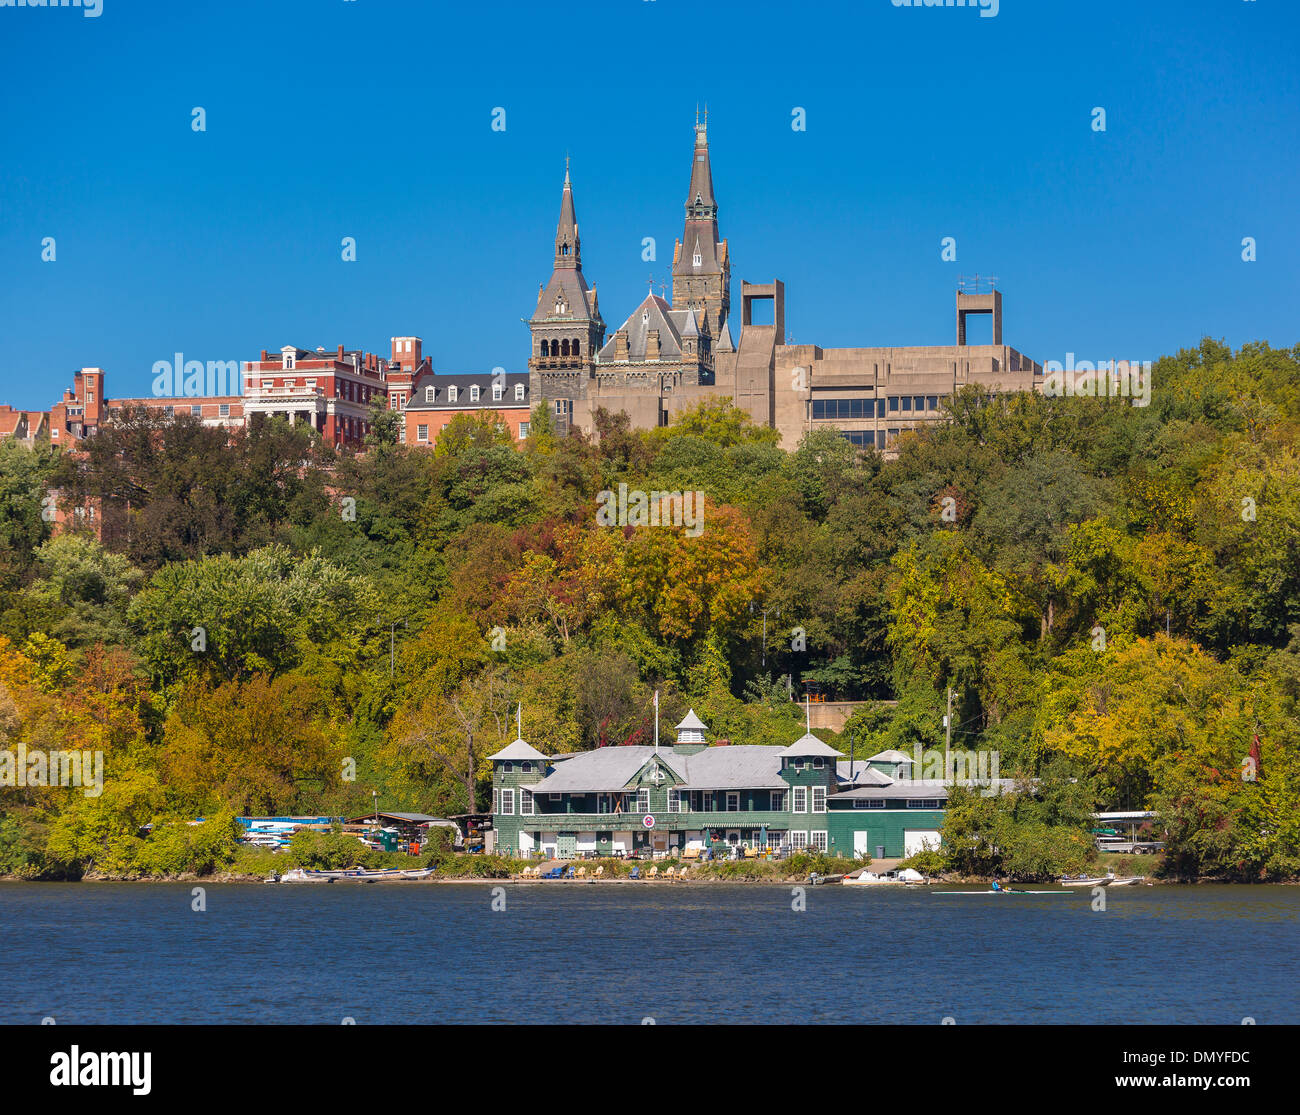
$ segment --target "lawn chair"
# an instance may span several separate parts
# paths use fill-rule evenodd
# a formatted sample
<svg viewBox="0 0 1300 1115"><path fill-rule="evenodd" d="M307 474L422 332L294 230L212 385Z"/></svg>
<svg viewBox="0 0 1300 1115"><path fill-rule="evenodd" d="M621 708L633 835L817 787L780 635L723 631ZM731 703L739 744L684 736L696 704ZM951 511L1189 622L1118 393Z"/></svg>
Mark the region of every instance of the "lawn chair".
<svg viewBox="0 0 1300 1115"><path fill-rule="evenodd" d="M679 868L677 879L682 880L686 880L688 877L688 867L684 865Z"/></svg>
<svg viewBox="0 0 1300 1115"><path fill-rule="evenodd" d="M677 878L673 866L669 866L664 873L665 877L671 880Z"/></svg>
<svg viewBox="0 0 1300 1115"><path fill-rule="evenodd" d="M599 865L595 870L593 874L593 879L602 877L604 875L605 869L604 865Z"/></svg>
<svg viewBox="0 0 1300 1115"><path fill-rule="evenodd" d="M656 866L651 866L647 873L647 878L653 879L658 877L659 873L659 868Z"/></svg>
<svg viewBox="0 0 1300 1115"><path fill-rule="evenodd" d="M585 878L587 874L586 866L582 866L577 869L576 876L578 878Z"/></svg>
<svg viewBox="0 0 1300 1115"><path fill-rule="evenodd" d="M631 870L629 876L630 879L635 879L639 880L641 877L639 867L635 866Z"/></svg>

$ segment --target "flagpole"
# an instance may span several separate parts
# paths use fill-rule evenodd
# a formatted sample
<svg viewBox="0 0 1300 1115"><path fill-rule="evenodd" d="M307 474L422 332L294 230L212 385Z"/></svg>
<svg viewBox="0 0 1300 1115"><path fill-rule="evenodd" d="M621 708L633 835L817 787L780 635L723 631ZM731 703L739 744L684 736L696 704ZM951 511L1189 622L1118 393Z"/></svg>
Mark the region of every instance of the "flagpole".
<svg viewBox="0 0 1300 1115"><path fill-rule="evenodd" d="M659 738L659 694L657 689L654 694L654 753L658 754Z"/></svg>

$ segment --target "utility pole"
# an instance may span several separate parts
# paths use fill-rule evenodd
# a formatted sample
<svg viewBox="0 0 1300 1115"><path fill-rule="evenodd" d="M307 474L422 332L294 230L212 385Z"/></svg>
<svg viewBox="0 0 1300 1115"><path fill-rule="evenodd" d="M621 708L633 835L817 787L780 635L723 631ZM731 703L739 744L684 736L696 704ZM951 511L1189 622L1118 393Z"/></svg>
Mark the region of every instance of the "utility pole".
<svg viewBox="0 0 1300 1115"><path fill-rule="evenodd" d="M394 677L395 649L395 628L399 622L405 627L408 621L404 618L393 622L390 626L390 678Z"/></svg>
<svg viewBox="0 0 1300 1115"><path fill-rule="evenodd" d="M950 761L952 730L952 704L953 692L952 687L947 687L947 714L945 718L945 751L944 774L946 778Z"/></svg>

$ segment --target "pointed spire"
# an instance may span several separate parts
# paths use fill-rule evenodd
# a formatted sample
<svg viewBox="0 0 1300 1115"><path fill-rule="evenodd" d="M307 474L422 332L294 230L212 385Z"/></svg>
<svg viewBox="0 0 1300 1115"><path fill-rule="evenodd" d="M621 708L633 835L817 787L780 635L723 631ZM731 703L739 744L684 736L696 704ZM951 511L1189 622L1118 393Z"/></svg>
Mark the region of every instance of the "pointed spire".
<svg viewBox="0 0 1300 1115"><path fill-rule="evenodd" d="M715 219L717 206L714 196L707 133L707 107L705 113L705 122L696 124L691 178L686 205L688 219Z"/></svg>
<svg viewBox="0 0 1300 1115"><path fill-rule="evenodd" d="M566 166L561 205L560 219L557 227L555 261L555 267L576 270L581 268L579 232L573 196L569 167L569 160L566 155Z"/></svg>

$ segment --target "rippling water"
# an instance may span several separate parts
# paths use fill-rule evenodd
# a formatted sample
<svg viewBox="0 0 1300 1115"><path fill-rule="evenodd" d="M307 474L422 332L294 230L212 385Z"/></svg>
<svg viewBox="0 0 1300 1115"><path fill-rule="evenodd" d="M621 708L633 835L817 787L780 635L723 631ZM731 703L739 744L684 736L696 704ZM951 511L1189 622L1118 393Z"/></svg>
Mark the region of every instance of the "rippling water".
<svg viewBox="0 0 1300 1115"><path fill-rule="evenodd" d="M1155 887L1109 892L1106 912L1093 912L1089 892L1063 896L961 897L908 888L806 888L807 911L795 912L790 887L746 885L505 885L505 910L493 912L493 885L210 885L204 912L193 912L190 884L13 884L0 884L0 926L6 958L0 981L0 1022L35 1023L48 1016L60 1023L337 1023L347 1016L362 1024L430 1022L693 1023L936 1023L948 1015L958 1023L1238 1023L1247 1015L1261 1024L1300 1022L1300 887Z"/></svg>

